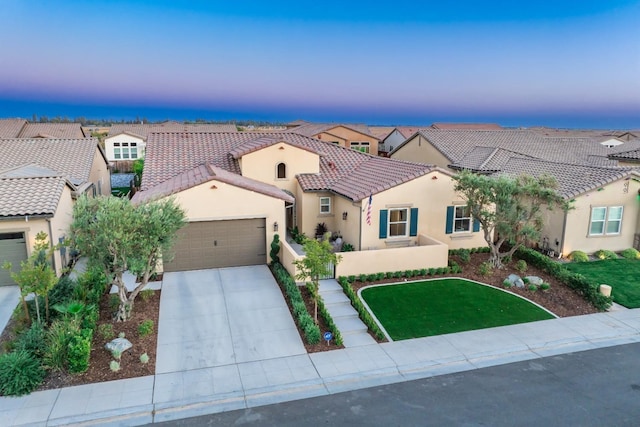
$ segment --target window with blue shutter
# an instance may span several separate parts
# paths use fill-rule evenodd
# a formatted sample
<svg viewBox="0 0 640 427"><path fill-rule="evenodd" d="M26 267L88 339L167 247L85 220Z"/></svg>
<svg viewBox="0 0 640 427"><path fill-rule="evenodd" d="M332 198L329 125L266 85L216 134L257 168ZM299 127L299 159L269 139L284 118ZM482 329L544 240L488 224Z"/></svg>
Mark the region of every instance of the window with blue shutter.
<svg viewBox="0 0 640 427"><path fill-rule="evenodd" d="M446 220L446 224L445 233L448 234L452 234L453 232L454 218L454 211L455 207L453 206L447 206Z"/></svg>
<svg viewBox="0 0 640 427"><path fill-rule="evenodd" d="M417 236L418 224L418 208L411 208L410 213L410 236Z"/></svg>
<svg viewBox="0 0 640 427"><path fill-rule="evenodd" d="M473 232L479 232L480 230L480 222L476 219L474 219L473 222Z"/></svg>
<svg viewBox="0 0 640 427"><path fill-rule="evenodd" d="M380 210L379 232L379 238L385 238L387 237L388 215L388 210Z"/></svg>

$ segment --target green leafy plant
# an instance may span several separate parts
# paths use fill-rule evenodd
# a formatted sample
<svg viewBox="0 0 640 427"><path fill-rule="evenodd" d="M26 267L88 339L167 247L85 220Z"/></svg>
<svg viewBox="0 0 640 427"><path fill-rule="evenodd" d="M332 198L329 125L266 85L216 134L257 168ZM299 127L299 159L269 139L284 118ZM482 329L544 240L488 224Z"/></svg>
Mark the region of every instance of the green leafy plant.
<svg viewBox="0 0 640 427"><path fill-rule="evenodd" d="M140 323L138 327L138 333L140 337L143 337L153 333L154 329L154 324L153 320L149 319L147 319Z"/></svg>
<svg viewBox="0 0 640 427"><path fill-rule="evenodd" d="M358 274L357 280L360 282L366 282L366 280L367 276L364 274L360 274L359 276Z"/></svg>
<svg viewBox="0 0 640 427"><path fill-rule="evenodd" d="M471 254L469 250L467 249L462 249L460 250L459 250L457 255L462 263L469 263L471 259Z"/></svg>
<svg viewBox="0 0 640 427"><path fill-rule="evenodd" d="M120 332L118 335L118 337L122 339L123 338L125 338L125 334L124 332Z"/></svg>
<svg viewBox="0 0 640 427"><path fill-rule="evenodd" d="M375 336L379 341L385 338L383 333L371 315L355 292L350 284L344 277L340 277L338 280L344 291L345 295L350 299L351 303L358 313L360 318L363 322Z"/></svg>
<svg viewBox="0 0 640 427"><path fill-rule="evenodd" d="M15 350L23 350L32 354L38 358L42 358L46 350L46 332L44 326L40 323L37 322L32 324L30 328L25 331L18 336L14 344Z"/></svg>
<svg viewBox="0 0 640 427"><path fill-rule="evenodd" d="M351 252L355 250L354 246L352 244L348 243L344 243L342 246L342 252Z"/></svg>
<svg viewBox="0 0 640 427"><path fill-rule="evenodd" d="M317 224L315 230L315 234L316 238L322 238L328 230L326 224L323 222Z"/></svg>
<svg viewBox="0 0 640 427"><path fill-rule="evenodd" d="M117 360L113 360L111 361L110 362L109 367L112 372L118 372L120 369L120 362L116 361Z"/></svg>
<svg viewBox="0 0 640 427"><path fill-rule="evenodd" d="M571 261L576 262L587 262L589 261L589 257L586 253L582 251L577 250L572 252L571 252L568 257Z"/></svg>
<svg viewBox="0 0 640 427"><path fill-rule="evenodd" d="M629 259L640 259L640 251L639 251L634 248L629 248L624 250L619 254L624 258Z"/></svg>
<svg viewBox="0 0 640 427"><path fill-rule="evenodd" d="M147 353L146 352L142 354L141 354L139 358L140 362L143 364L147 364L149 361L149 357Z"/></svg>
<svg viewBox="0 0 640 427"><path fill-rule="evenodd" d="M503 286L506 288L511 288L513 286L511 282L507 279L506 278L503 282Z"/></svg>
<svg viewBox="0 0 640 427"><path fill-rule="evenodd" d="M68 359L69 344L72 337L79 333L80 329L78 323L63 319L60 319L53 322L47 331L46 344L46 349L43 360L46 367L57 370L63 370L67 367Z"/></svg>
<svg viewBox="0 0 640 427"><path fill-rule="evenodd" d="M149 300L155 295L155 291L152 289L145 289L140 292L140 296L143 301L147 301Z"/></svg>
<svg viewBox="0 0 640 427"><path fill-rule="evenodd" d="M530 284L527 289L530 291L534 292L538 290L538 287L536 285L532 284Z"/></svg>
<svg viewBox="0 0 640 427"><path fill-rule="evenodd" d="M482 277L486 277L492 274L493 274L492 266L489 262L484 262L480 264L478 268L478 272Z"/></svg>
<svg viewBox="0 0 640 427"><path fill-rule="evenodd" d="M602 260L605 259L618 259L618 255L614 252L609 250L599 250L594 253L595 257Z"/></svg>
<svg viewBox="0 0 640 427"><path fill-rule="evenodd" d="M100 325L99 325L97 329L99 335L105 340L112 340L115 335L113 325L109 323L105 323Z"/></svg>
<svg viewBox="0 0 640 427"><path fill-rule="evenodd" d="M273 240L271 243L270 258L271 256L272 263L279 262L280 262L279 256L280 250L280 243L279 236L278 234L274 234Z"/></svg>
<svg viewBox="0 0 640 427"><path fill-rule="evenodd" d="M521 273L525 273L527 271L528 267L526 261L522 260L518 260L515 265L515 269Z"/></svg>
<svg viewBox="0 0 640 427"><path fill-rule="evenodd" d="M68 368L70 373L78 373L85 372L88 368L91 349L91 343L93 331L89 329L84 329L80 331L80 333L75 335L70 339L68 351Z"/></svg>
<svg viewBox="0 0 640 427"><path fill-rule="evenodd" d="M45 371L42 367L39 360L30 352L23 350L17 350L0 356L0 390L4 395L11 396L19 396L28 394L37 388L42 382L45 375Z"/></svg>
<svg viewBox="0 0 640 427"><path fill-rule="evenodd" d="M540 285L540 289L544 291L546 291L550 289L551 287L549 283L544 282Z"/></svg>
<svg viewBox="0 0 640 427"><path fill-rule="evenodd" d="M451 273L455 274L459 274L462 272L462 268L461 267L458 263L453 260L449 260L449 265Z"/></svg>
<svg viewBox="0 0 640 427"><path fill-rule="evenodd" d="M117 350L112 350L111 353L114 358L114 359L119 360L121 359L122 353L121 351Z"/></svg>

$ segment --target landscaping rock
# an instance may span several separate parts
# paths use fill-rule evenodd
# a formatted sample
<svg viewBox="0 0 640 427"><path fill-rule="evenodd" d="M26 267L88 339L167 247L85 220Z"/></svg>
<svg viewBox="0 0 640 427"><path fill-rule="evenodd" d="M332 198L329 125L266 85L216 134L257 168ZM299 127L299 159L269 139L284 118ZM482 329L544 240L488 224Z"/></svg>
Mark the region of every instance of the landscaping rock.
<svg viewBox="0 0 640 427"><path fill-rule="evenodd" d="M512 286L516 286L518 288L524 288L525 286L524 282L521 277L515 274L510 274L507 278L506 280L510 282Z"/></svg>
<svg viewBox="0 0 640 427"><path fill-rule="evenodd" d="M539 286L544 282L543 279L538 276L527 276L523 279L526 281L528 281L529 284L533 284L534 285Z"/></svg>
<svg viewBox="0 0 640 427"><path fill-rule="evenodd" d="M112 353L116 352L121 354L132 347L132 343L125 338L115 338L115 339L106 344L105 348Z"/></svg>

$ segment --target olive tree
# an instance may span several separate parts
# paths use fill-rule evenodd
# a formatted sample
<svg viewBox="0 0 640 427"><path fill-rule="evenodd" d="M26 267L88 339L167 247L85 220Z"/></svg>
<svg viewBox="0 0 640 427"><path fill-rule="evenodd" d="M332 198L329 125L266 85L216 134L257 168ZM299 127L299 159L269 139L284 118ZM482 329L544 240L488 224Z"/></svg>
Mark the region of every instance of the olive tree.
<svg viewBox="0 0 640 427"><path fill-rule="evenodd" d="M467 203L473 218L479 222L490 250L489 263L496 268L503 268L502 260L506 257L511 257L518 248L526 243L538 240L543 226L542 213L544 209L570 209L570 204L557 191L557 182L554 177L547 175L536 177L524 174L516 177L504 175L492 176L477 174L468 171L464 171L454 176L456 190ZM504 252L500 251L505 243L510 244L509 249Z"/></svg>

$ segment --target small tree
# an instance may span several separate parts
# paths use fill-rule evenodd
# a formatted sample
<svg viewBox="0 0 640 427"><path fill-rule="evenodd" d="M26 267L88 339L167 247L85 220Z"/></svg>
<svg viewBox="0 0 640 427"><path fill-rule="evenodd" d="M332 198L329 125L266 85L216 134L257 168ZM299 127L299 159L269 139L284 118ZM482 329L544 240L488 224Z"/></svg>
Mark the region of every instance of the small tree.
<svg viewBox="0 0 640 427"><path fill-rule="evenodd" d="M328 239L324 238L321 240L311 239L307 239L303 246L306 256L302 259L293 261L299 272L296 276L296 280L309 281L310 288L314 302L314 320L318 324L318 301L319 297L318 290L320 277L328 275L332 273L329 268L330 263L336 265L341 261L342 257L332 252L332 247Z"/></svg>
<svg viewBox="0 0 640 427"><path fill-rule="evenodd" d="M539 238L543 225L541 212L545 208L549 210L556 208L568 210L571 205L556 191L557 183L554 177L546 175L535 177L524 175L513 177L501 175L497 177L477 174L467 171L463 171L454 177L456 190L467 202L474 220L479 222L490 250L489 263L496 268L503 268L502 260L506 257L511 257L520 246ZM511 245L508 251L500 252L504 242Z"/></svg>

